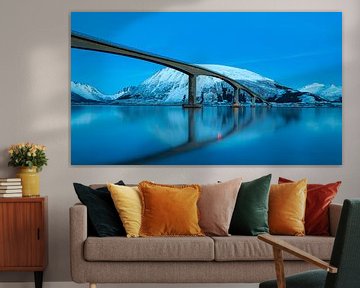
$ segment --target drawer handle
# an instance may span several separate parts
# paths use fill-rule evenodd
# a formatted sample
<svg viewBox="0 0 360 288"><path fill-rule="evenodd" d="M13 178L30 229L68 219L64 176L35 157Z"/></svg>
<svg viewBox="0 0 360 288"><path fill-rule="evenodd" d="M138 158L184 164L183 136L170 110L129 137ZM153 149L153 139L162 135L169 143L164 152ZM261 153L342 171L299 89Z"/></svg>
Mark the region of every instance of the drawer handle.
<svg viewBox="0 0 360 288"><path fill-rule="evenodd" d="M40 230L38 227L37 232L37 240L40 240Z"/></svg>

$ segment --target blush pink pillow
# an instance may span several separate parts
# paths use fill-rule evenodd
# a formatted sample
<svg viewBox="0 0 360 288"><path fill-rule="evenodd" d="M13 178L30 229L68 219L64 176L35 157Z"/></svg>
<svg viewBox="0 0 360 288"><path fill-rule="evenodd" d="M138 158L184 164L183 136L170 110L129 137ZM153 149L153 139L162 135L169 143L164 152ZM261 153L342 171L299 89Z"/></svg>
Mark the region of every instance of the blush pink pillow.
<svg viewBox="0 0 360 288"><path fill-rule="evenodd" d="M219 236L229 236L228 232L238 193L242 182L242 178L238 178L223 183L204 185L200 185L200 191L201 189L200 197L198 201L198 207L200 216L199 225L204 233L208 235Z"/></svg>

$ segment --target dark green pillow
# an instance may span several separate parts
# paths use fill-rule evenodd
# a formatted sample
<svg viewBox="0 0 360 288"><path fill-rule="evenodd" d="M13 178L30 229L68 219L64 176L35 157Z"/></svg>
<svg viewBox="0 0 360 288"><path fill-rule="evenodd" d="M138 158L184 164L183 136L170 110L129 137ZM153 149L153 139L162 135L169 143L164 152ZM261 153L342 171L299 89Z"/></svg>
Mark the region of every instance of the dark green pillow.
<svg viewBox="0 0 360 288"><path fill-rule="evenodd" d="M255 236L262 233L269 233L268 220L268 207L269 191L272 174L267 175L249 182L242 182L237 198L229 229L229 233L233 235L251 235Z"/></svg>
<svg viewBox="0 0 360 288"><path fill-rule="evenodd" d="M115 236L125 236L126 233L119 216L115 207L110 193L106 187L95 189L89 187L78 183L73 183L75 191L80 201L87 207L88 219L89 235L100 236L98 237ZM118 181L117 185L125 185L122 181Z"/></svg>

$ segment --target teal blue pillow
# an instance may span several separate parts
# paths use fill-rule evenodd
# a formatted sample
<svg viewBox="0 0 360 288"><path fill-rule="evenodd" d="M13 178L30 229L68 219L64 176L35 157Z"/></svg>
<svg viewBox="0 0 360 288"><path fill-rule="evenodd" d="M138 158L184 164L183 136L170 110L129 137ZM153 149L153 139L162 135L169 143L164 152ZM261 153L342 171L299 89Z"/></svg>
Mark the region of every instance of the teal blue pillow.
<svg viewBox="0 0 360 288"><path fill-rule="evenodd" d="M249 182L243 182L240 187L230 225L229 233L233 235L251 235L255 236L262 233L269 233L268 220L268 204L270 185L272 174L267 175Z"/></svg>

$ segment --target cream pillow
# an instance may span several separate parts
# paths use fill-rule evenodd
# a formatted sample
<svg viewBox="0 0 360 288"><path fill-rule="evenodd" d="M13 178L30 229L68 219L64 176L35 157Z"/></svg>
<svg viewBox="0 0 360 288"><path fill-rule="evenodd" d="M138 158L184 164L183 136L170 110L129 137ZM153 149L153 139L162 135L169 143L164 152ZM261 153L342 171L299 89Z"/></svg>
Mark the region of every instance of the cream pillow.
<svg viewBox="0 0 360 288"><path fill-rule="evenodd" d="M107 184L107 187L111 194L113 201L124 227L126 231L127 237L139 237L139 233L141 225L141 220L142 208L140 192L138 187L121 186L113 184Z"/></svg>

